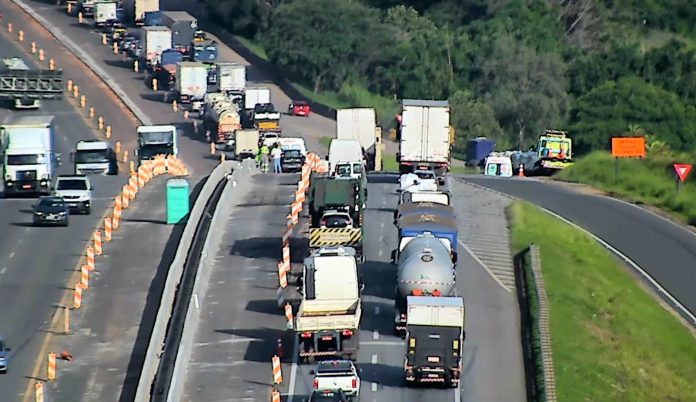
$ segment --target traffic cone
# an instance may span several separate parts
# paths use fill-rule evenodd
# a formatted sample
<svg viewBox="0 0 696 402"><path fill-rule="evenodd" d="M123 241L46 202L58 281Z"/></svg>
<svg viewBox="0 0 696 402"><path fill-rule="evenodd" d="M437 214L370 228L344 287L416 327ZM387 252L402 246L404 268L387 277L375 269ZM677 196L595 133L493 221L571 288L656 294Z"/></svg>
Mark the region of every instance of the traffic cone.
<svg viewBox="0 0 696 402"><path fill-rule="evenodd" d="M521 164L519 167L518 175L521 177L525 177L524 169L524 165Z"/></svg>

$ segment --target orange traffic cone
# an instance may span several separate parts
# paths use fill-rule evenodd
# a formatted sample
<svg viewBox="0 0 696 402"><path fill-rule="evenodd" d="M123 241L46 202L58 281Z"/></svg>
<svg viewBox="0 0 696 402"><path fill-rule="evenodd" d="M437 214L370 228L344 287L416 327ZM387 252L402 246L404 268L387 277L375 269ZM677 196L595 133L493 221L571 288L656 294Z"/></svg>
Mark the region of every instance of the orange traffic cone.
<svg viewBox="0 0 696 402"><path fill-rule="evenodd" d="M524 169L524 165L521 164L519 167L518 175L521 177L525 177Z"/></svg>

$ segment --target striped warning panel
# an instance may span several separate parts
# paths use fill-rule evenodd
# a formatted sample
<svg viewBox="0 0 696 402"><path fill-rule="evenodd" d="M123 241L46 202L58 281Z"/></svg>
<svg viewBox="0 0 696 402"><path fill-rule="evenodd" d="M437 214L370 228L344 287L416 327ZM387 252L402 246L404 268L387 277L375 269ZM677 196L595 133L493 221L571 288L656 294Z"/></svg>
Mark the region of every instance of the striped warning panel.
<svg viewBox="0 0 696 402"><path fill-rule="evenodd" d="M310 247L334 246L343 245L347 246L358 245L362 243L362 232L361 228L310 228L309 234L310 242Z"/></svg>

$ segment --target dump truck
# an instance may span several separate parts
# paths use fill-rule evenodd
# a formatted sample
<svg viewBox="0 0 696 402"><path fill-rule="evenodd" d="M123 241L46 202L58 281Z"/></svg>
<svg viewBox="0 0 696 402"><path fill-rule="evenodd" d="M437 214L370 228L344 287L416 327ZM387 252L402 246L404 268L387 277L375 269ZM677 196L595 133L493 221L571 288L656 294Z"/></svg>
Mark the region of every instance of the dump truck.
<svg viewBox="0 0 696 402"><path fill-rule="evenodd" d="M435 237L431 234L426 233L417 235L404 247L396 263L397 267L397 285L395 295L395 310L394 330L397 335L405 335L406 326L408 315L406 300L408 296L428 296L445 297L454 296L456 288L455 266L450 257L450 250Z"/></svg>
<svg viewBox="0 0 696 402"><path fill-rule="evenodd" d="M133 21L136 26L143 26L145 23L145 14L148 12L159 12L159 0L124 0L123 4L127 21Z"/></svg>
<svg viewBox="0 0 696 402"><path fill-rule="evenodd" d="M434 385L444 385L454 388L458 387L461 379L462 369L463 344L465 339L465 307L464 298L458 297L407 296L406 301L407 318L406 323L406 347L404 373L407 383Z"/></svg>
<svg viewBox="0 0 696 402"><path fill-rule="evenodd" d="M317 357L325 357L330 356L343 357L353 360L357 357L358 346L358 334L362 311L360 295L362 286L355 257L355 250L349 247L325 247L315 251L304 260L301 284L297 289L303 295L292 325L298 339L299 349L299 357L305 361L310 361Z"/></svg>
<svg viewBox="0 0 696 402"><path fill-rule="evenodd" d="M381 136L381 129L377 128L375 110L372 108L351 108L347 109L336 109L336 139L357 140L364 151L365 150L367 170L374 170L376 149L375 149L377 137Z"/></svg>
<svg viewBox="0 0 696 402"><path fill-rule="evenodd" d="M146 160L152 160L158 155L169 155L178 156L178 147L177 128L173 125L154 125L152 126L139 126L137 129L138 143L138 147L135 152L138 159L139 164Z"/></svg>
<svg viewBox="0 0 696 402"><path fill-rule="evenodd" d="M444 183L444 176L449 169L452 143L451 138L452 131L450 127L450 110L448 101L439 101L404 99L402 103L401 122L398 133L399 145L397 156L400 173L409 173L415 170L435 170L442 185Z"/></svg>
<svg viewBox="0 0 696 402"><path fill-rule="evenodd" d="M32 69L20 58L7 58L3 60L3 66L0 70L0 99L6 99L13 103L15 109L38 109L41 105L41 99L62 99L64 90L63 83L63 70L52 70Z"/></svg>

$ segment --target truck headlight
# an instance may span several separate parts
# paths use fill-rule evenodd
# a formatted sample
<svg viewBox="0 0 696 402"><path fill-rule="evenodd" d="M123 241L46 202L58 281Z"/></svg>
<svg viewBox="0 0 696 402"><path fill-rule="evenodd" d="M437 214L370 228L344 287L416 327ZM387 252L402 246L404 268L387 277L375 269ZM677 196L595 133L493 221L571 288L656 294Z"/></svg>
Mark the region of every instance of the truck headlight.
<svg viewBox="0 0 696 402"><path fill-rule="evenodd" d="M48 182L45 180L41 180L40 182L40 186L44 187L48 185Z"/></svg>
<svg viewBox="0 0 696 402"><path fill-rule="evenodd" d="M59 212L60 217L61 216L65 216L66 214L66 212L62 211L64 212Z"/></svg>

